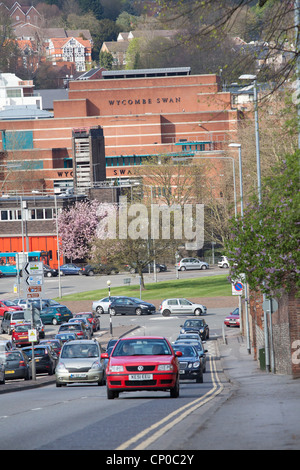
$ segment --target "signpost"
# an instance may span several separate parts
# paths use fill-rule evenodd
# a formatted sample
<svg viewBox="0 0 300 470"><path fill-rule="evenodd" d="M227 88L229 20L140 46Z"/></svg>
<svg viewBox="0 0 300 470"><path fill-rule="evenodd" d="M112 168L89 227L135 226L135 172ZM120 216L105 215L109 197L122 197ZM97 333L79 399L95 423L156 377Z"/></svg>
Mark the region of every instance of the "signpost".
<svg viewBox="0 0 300 470"><path fill-rule="evenodd" d="M42 262L24 262L22 269L22 277L24 289L27 299L41 299L43 296L43 292L44 270ZM26 310L28 315L28 310L30 310L31 331L29 330L32 348L32 379L36 381L36 372L34 352L34 345L36 341L36 331L35 327L36 315L36 310L32 302L29 308L27 303Z"/></svg>

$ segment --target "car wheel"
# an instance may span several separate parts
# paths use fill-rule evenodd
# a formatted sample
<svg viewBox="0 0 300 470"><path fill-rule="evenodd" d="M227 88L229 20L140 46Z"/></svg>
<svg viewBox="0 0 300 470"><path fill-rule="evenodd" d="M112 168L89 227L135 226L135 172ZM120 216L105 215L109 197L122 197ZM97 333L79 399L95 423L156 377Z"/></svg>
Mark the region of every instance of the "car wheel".
<svg viewBox="0 0 300 470"><path fill-rule="evenodd" d="M103 307L99 306L96 308L96 313L101 314L105 313L104 312L104 311Z"/></svg>
<svg viewBox="0 0 300 470"><path fill-rule="evenodd" d="M49 272L45 275L48 277L52 277L52 273L50 272Z"/></svg>
<svg viewBox="0 0 300 470"><path fill-rule="evenodd" d="M112 390L110 390L107 386L107 398L110 399L118 398L119 394L120 393Z"/></svg>
<svg viewBox="0 0 300 470"><path fill-rule="evenodd" d="M197 308L197 310L196 308L194 312L195 316L200 316L202 312L201 309Z"/></svg>
<svg viewBox="0 0 300 470"><path fill-rule="evenodd" d="M196 379L196 383L203 383L203 374L201 371L201 373Z"/></svg>
<svg viewBox="0 0 300 470"><path fill-rule="evenodd" d="M137 308L135 312L136 314L136 315L140 316L142 313L142 309L141 308Z"/></svg>
<svg viewBox="0 0 300 470"><path fill-rule="evenodd" d="M164 316L170 316L171 313L170 310L167 309L163 311L162 314Z"/></svg>
<svg viewBox="0 0 300 470"><path fill-rule="evenodd" d="M5 385L5 376L2 381L0 379L0 385Z"/></svg>
<svg viewBox="0 0 300 470"><path fill-rule="evenodd" d="M89 271L88 275L90 276L94 276L94 271Z"/></svg>
<svg viewBox="0 0 300 470"><path fill-rule="evenodd" d="M52 319L52 324L55 325L59 324L58 323L57 319L55 318Z"/></svg>
<svg viewBox="0 0 300 470"><path fill-rule="evenodd" d="M180 269L180 271L185 271L186 269L185 265L184 267L183 265Z"/></svg>
<svg viewBox="0 0 300 470"><path fill-rule="evenodd" d="M133 268L130 269L130 274L135 274L135 269Z"/></svg>
<svg viewBox="0 0 300 470"><path fill-rule="evenodd" d="M223 264L223 268L228 268L228 264L224 263L226 264Z"/></svg>
<svg viewBox="0 0 300 470"><path fill-rule="evenodd" d="M110 309L110 313L112 316L116 316L117 313L116 310L113 308Z"/></svg>
<svg viewBox="0 0 300 470"><path fill-rule="evenodd" d="M56 383L56 387L61 387L63 385L57 382Z"/></svg>
<svg viewBox="0 0 300 470"><path fill-rule="evenodd" d="M202 265L201 270L206 270L207 268L207 266L206 265Z"/></svg>
<svg viewBox="0 0 300 470"><path fill-rule="evenodd" d="M173 398L178 398L179 396L179 380L177 377L176 382L174 387L170 389L170 397Z"/></svg>

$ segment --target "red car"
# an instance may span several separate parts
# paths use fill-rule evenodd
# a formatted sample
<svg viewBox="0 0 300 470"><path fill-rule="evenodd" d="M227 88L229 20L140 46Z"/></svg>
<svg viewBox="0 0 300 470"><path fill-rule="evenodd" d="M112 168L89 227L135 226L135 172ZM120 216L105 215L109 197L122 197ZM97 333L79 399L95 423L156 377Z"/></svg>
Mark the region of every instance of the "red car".
<svg viewBox="0 0 300 470"><path fill-rule="evenodd" d="M9 300L0 300L0 317L3 317L5 312L10 311L16 311L23 310L23 308L13 301Z"/></svg>
<svg viewBox="0 0 300 470"><path fill-rule="evenodd" d="M29 323L20 323L15 326L12 332L12 341L13 343L16 347L21 346L27 346L31 345L32 341L29 337L28 332L31 328L31 324ZM39 343L39 333L37 329L37 339L36 343Z"/></svg>
<svg viewBox="0 0 300 470"><path fill-rule="evenodd" d="M127 391L169 391L172 398L177 398L179 395L179 362L177 357L182 355L181 351L174 352L168 340L163 337L143 337L127 337L119 339L109 357L107 353L100 354L102 359L108 359L106 371L107 393L107 398L112 399L117 398L120 392Z"/></svg>
<svg viewBox="0 0 300 470"><path fill-rule="evenodd" d="M224 324L229 327L233 326L240 327L240 321L239 312L239 308L237 308L227 316L224 321Z"/></svg>
<svg viewBox="0 0 300 470"><path fill-rule="evenodd" d="M79 317L77 318L83 317L87 318L88 322L92 324L93 330L93 331L97 331L100 330L100 320L98 316L91 312L81 312L83 313L78 313L73 315L74 318Z"/></svg>

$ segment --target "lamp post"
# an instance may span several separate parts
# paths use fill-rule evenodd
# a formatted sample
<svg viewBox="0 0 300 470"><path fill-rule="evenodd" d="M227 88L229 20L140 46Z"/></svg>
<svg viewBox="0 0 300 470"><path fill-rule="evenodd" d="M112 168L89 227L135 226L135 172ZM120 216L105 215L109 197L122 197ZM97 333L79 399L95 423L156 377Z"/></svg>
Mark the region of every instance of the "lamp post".
<svg viewBox="0 0 300 470"><path fill-rule="evenodd" d="M110 336L112 336L113 332L112 325L112 321L110 305L111 293L110 289L111 283L110 279L109 281L108 279L107 283L109 295L109 305L108 307L109 311L110 327Z"/></svg>
<svg viewBox="0 0 300 470"><path fill-rule="evenodd" d="M241 144L237 143L232 143L228 145L230 146L228 147L234 148L238 148L239 152L239 172L240 188L241 210L241 218L243 219L244 214L243 207L243 189L242 168L242 161L241 148ZM245 278L244 282L245 298L245 303L246 325L247 348L249 354L251 353L250 338L249 316L248 307L248 300L247 283ZM241 308L240 311L241 313Z"/></svg>

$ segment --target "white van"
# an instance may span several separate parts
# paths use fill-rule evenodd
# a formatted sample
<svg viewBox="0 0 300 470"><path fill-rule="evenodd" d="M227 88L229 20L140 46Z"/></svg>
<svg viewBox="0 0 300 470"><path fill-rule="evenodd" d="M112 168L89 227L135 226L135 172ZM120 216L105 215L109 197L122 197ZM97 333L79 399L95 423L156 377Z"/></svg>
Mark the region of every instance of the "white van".
<svg viewBox="0 0 300 470"><path fill-rule="evenodd" d="M229 262L227 257L226 256L222 256L221 261L218 262L218 266L221 268L228 268L229 266Z"/></svg>

